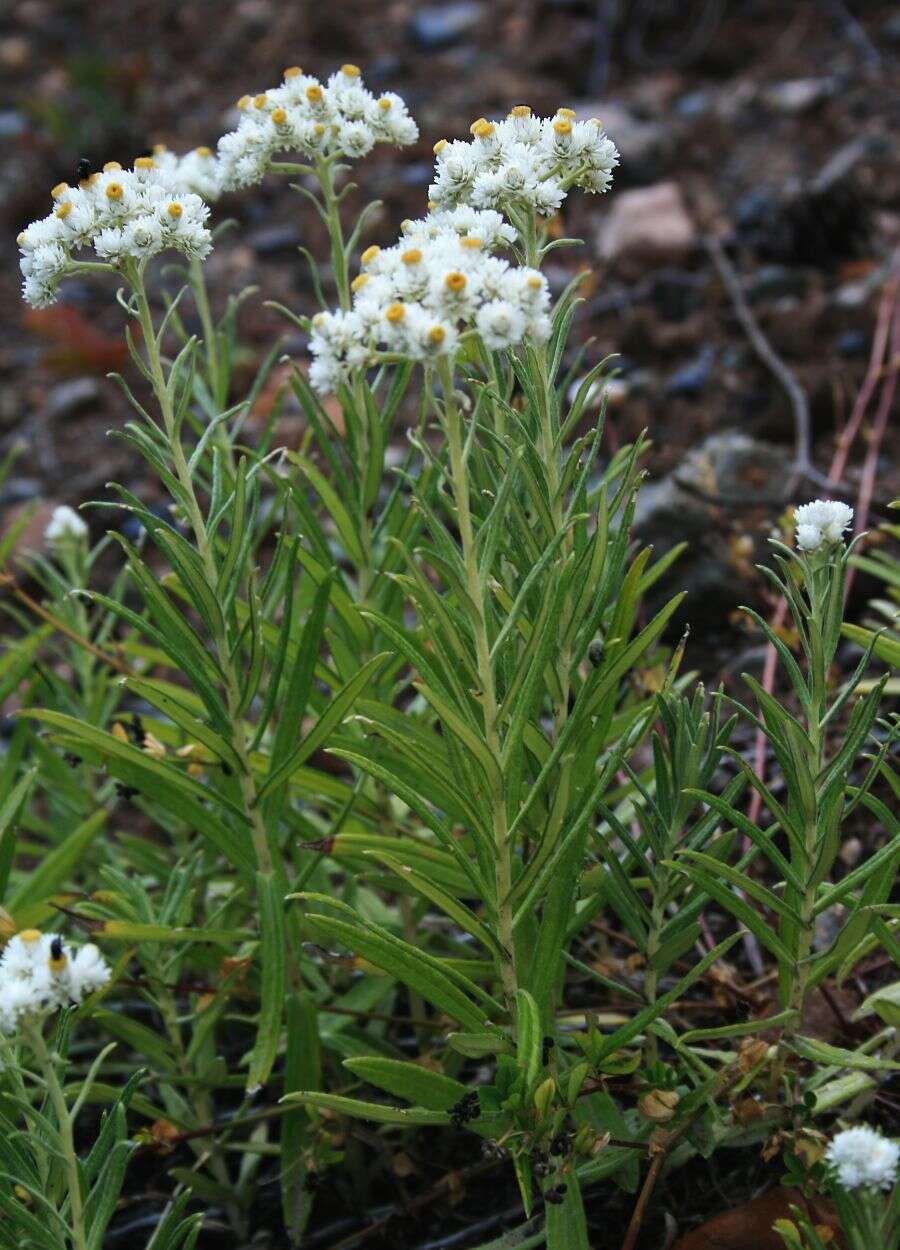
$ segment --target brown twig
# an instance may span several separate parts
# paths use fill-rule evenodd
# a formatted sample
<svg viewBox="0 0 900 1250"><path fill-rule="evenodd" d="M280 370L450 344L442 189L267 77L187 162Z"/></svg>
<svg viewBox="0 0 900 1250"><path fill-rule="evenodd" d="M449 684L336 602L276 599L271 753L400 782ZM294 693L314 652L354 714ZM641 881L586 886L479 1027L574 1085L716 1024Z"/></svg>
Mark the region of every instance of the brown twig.
<svg viewBox="0 0 900 1250"><path fill-rule="evenodd" d="M135 676L133 670L123 661L105 652L89 640L82 636L16 585L14 578L11 574L4 573L0 575L0 586L5 586L31 612L47 622L77 645L92 654L103 663L126 676Z"/></svg>
<svg viewBox="0 0 900 1250"><path fill-rule="evenodd" d="M761 329L745 297L738 274L715 235L708 235L703 241L729 297L735 314L756 354L777 380L788 397L793 415L795 442L791 479L787 485L786 496L790 495L798 480L804 478L819 479L811 460L811 427L808 397L793 373L781 358Z"/></svg>

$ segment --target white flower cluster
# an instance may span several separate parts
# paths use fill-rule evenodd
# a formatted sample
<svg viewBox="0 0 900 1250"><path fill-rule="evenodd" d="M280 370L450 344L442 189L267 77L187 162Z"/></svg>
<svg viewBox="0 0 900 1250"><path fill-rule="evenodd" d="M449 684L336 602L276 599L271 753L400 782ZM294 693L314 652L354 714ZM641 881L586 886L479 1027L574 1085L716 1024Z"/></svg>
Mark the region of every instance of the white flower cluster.
<svg viewBox="0 0 900 1250"><path fill-rule="evenodd" d="M219 166L215 152L210 147L200 146L179 157L162 144L153 146L153 158L172 188L183 194L195 194L208 203L214 203L222 193L219 175Z"/></svg>
<svg viewBox="0 0 900 1250"><path fill-rule="evenodd" d="M242 115L237 129L222 136L218 143L219 186L226 191L261 182L275 153L300 152L309 158L337 155L355 160L367 155L378 142L404 146L415 142L419 131L402 98L391 92L375 97L364 85L358 66L345 64L324 83L295 66L285 70L282 85L253 96L243 96L237 103Z"/></svg>
<svg viewBox="0 0 900 1250"><path fill-rule="evenodd" d="M98 948L90 943L76 950L66 948L58 936L28 928L11 938L0 955L0 1031L8 1034L16 1031L23 1020L69 1004L81 1002L84 996L102 987L110 979L110 969Z"/></svg>
<svg viewBox="0 0 900 1250"><path fill-rule="evenodd" d="M310 383L321 392L333 391L355 369L369 366L380 350L422 362L454 354L461 329L475 329L488 349L499 350L519 344L526 335L539 342L548 338L550 294L545 277L534 269L514 266L491 252L514 241L517 232L496 212L462 206L451 211L434 213L425 219L403 222L401 240L391 248L370 247L361 255L363 270L353 283L352 310L320 313L314 318L310 347L314 359L310 369Z"/></svg>
<svg viewBox="0 0 900 1250"><path fill-rule="evenodd" d="M560 109L552 119L533 116L528 105L516 106L503 121L495 122L480 117L471 127L472 141L442 140L435 145L436 177L429 191L431 202L440 209L466 203L481 208L496 208L508 214L520 207L551 217L559 208L573 185L592 193L604 193L612 183L612 171L619 162L619 153L597 119L579 123L573 110Z"/></svg>
<svg viewBox="0 0 900 1250"><path fill-rule="evenodd" d="M797 545L802 551L813 552L826 545L832 545L842 542L844 531L848 529L853 519L853 509L844 503L837 501L817 500L801 506L795 510L796 537Z"/></svg>
<svg viewBox="0 0 900 1250"><path fill-rule="evenodd" d="M862 1186L886 1190L891 1188L896 1181L900 1159L900 1143L884 1137L866 1124L837 1133L828 1148L824 1157L834 1170L838 1181L845 1189L854 1189Z"/></svg>
<svg viewBox="0 0 900 1250"><path fill-rule="evenodd" d="M210 210L197 194L183 191L164 166L152 157L137 158L131 171L123 169L118 162L109 162L102 171L90 175L73 188L64 182L53 188L54 210L46 217L32 223L18 236L24 300L36 308L45 307L55 302L59 281L68 273L75 252L91 247L98 259L116 264L129 257L140 260L171 248L191 257L205 257L212 248L211 235L205 224Z"/></svg>
<svg viewBox="0 0 900 1250"><path fill-rule="evenodd" d="M68 505L60 505L54 509L50 520L44 532L44 539L51 544L55 544L69 540L80 540L88 536L88 528L82 517Z"/></svg>

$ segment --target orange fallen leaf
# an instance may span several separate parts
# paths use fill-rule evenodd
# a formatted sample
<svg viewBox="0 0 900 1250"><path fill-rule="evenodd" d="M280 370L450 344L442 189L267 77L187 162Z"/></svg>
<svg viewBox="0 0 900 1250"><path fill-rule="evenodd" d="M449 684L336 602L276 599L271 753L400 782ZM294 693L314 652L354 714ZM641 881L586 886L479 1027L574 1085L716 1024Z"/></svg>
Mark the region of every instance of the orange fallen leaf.
<svg viewBox="0 0 900 1250"><path fill-rule="evenodd" d="M814 1224L824 1225L837 1235L840 1226L831 1208L822 1199L808 1200L797 1190L788 1188L777 1188L711 1220L678 1241L672 1250L784 1250L784 1243L772 1227L776 1219L790 1219L792 1206L796 1206L807 1214ZM836 1248L843 1243L836 1237L834 1244Z"/></svg>
<svg viewBox="0 0 900 1250"><path fill-rule="evenodd" d="M24 324L31 331L47 340L53 345L44 355L44 362L55 371L62 374L104 374L120 371L127 359L127 346L122 338L109 336L96 329L77 309L63 305L48 308L26 310L23 315Z"/></svg>

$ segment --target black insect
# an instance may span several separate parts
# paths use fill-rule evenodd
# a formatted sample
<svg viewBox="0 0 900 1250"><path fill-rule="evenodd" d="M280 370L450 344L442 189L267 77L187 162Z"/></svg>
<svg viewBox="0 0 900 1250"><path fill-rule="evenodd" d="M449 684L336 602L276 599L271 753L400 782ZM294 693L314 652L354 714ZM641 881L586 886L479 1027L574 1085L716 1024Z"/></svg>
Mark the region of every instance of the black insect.
<svg viewBox="0 0 900 1250"><path fill-rule="evenodd" d="M63 757L64 761L70 767L75 768L81 764L81 758L73 752L66 752Z"/></svg>
<svg viewBox="0 0 900 1250"><path fill-rule="evenodd" d="M58 935L52 939L50 950L51 958L55 961L59 961L63 956L63 944L62 940Z"/></svg>
<svg viewBox="0 0 900 1250"><path fill-rule="evenodd" d="M116 793L118 797L124 800L129 800L138 794L138 789L117 781L115 788Z"/></svg>
<svg viewBox="0 0 900 1250"><path fill-rule="evenodd" d="M545 1193L544 1197L546 1202L555 1205L561 1204L564 1200L564 1196L567 1190L566 1184L562 1183Z"/></svg>
<svg viewBox="0 0 900 1250"><path fill-rule="evenodd" d="M94 171L94 164L89 158L81 157L77 162L75 168L75 179L79 182L89 177Z"/></svg>
<svg viewBox="0 0 900 1250"><path fill-rule="evenodd" d="M457 1129L461 1128L470 1121L478 1118L480 1113L480 1102L477 1092L471 1091L459 1100L450 1110L451 1121Z"/></svg>
<svg viewBox="0 0 900 1250"><path fill-rule="evenodd" d="M130 725L131 735L137 746L144 747L146 740L146 732L141 716L135 713L132 716Z"/></svg>

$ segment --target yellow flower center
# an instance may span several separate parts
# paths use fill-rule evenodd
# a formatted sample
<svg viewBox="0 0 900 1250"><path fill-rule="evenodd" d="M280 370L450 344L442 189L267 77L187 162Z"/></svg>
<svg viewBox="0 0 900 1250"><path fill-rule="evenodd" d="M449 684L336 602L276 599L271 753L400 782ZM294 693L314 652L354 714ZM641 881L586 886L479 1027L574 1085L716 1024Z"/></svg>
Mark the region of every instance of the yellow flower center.
<svg viewBox="0 0 900 1250"><path fill-rule="evenodd" d="M515 106L510 110L509 117L512 118L522 118L531 116L532 111L530 106L524 104Z"/></svg>
<svg viewBox="0 0 900 1250"><path fill-rule="evenodd" d="M213 156L212 150L206 146L200 146L195 149L195 154L203 158L209 158Z"/></svg>
<svg viewBox="0 0 900 1250"><path fill-rule="evenodd" d="M240 97L236 102L236 107L241 111L245 110L251 101L251 97L246 94Z"/></svg>
<svg viewBox="0 0 900 1250"><path fill-rule="evenodd" d="M314 132L317 137L320 137L326 133L326 126L322 123L316 123L314 128Z"/></svg>
<svg viewBox="0 0 900 1250"><path fill-rule="evenodd" d="M392 107L392 102L390 98L382 96L378 99L377 104L378 108L385 112L389 111Z"/></svg>
<svg viewBox="0 0 900 1250"><path fill-rule="evenodd" d="M348 63L341 66L341 73L350 78L356 78L360 76L361 72L359 67L354 64Z"/></svg>
<svg viewBox="0 0 900 1250"><path fill-rule="evenodd" d="M577 117L577 113L572 108L559 108L557 111L557 116L573 120Z"/></svg>
<svg viewBox="0 0 900 1250"><path fill-rule="evenodd" d="M537 290L542 288L543 284L542 280L539 276L535 275L527 278L527 285L532 289Z"/></svg>
<svg viewBox="0 0 900 1250"><path fill-rule="evenodd" d="M167 212L169 216L176 220L181 218L183 214L183 206L179 203L173 201L167 205Z"/></svg>
<svg viewBox="0 0 900 1250"><path fill-rule="evenodd" d="M404 264L409 265L418 264L422 259L422 251L418 248L409 248L401 254L401 259Z"/></svg>
<svg viewBox="0 0 900 1250"><path fill-rule="evenodd" d="M253 101L254 106L257 110L261 110L266 106L267 100L267 96L265 92L256 95Z"/></svg>
<svg viewBox="0 0 900 1250"><path fill-rule="evenodd" d="M303 71L301 67L297 66L291 66L286 68L285 69L283 75L284 79L288 80L302 75Z"/></svg>
<svg viewBox="0 0 900 1250"><path fill-rule="evenodd" d="M434 154L437 155L448 146L448 141L442 138L434 144L433 149Z"/></svg>
<svg viewBox="0 0 900 1250"><path fill-rule="evenodd" d="M488 138L494 134L496 128L493 122L483 120L478 123L476 128L473 132L476 137L482 139Z"/></svg>
<svg viewBox="0 0 900 1250"><path fill-rule="evenodd" d="M429 212L434 212L438 208L438 204L436 200L429 199L427 202L427 208Z"/></svg>
<svg viewBox="0 0 900 1250"><path fill-rule="evenodd" d="M461 246L468 249L475 250L480 249L482 245L482 240L475 236L466 236L460 240Z"/></svg>
<svg viewBox="0 0 900 1250"><path fill-rule="evenodd" d="M306 88L305 95L310 103L317 103L322 100L323 94L321 85L315 83L310 85Z"/></svg>
<svg viewBox="0 0 900 1250"><path fill-rule="evenodd" d="M572 123L568 120L564 119L560 119L553 122L553 128L556 134L561 135L567 135L572 133Z"/></svg>
<svg viewBox="0 0 900 1250"><path fill-rule="evenodd" d="M55 215L60 219L64 220L68 216L72 209L72 203L67 201L62 203L61 203L55 211Z"/></svg>
<svg viewBox="0 0 900 1250"><path fill-rule="evenodd" d="M271 115L272 122L277 126L283 125L287 119L287 114L285 109L279 107L274 109Z"/></svg>
<svg viewBox="0 0 900 1250"><path fill-rule="evenodd" d="M364 287L370 281L370 275L366 274L359 274L351 283L351 291L356 292Z"/></svg>
<svg viewBox="0 0 900 1250"><path fill-rule="evenodd" d="M361 263L364 265L368 265L378 256L381 250L379 246L373 244L366 248L361 255Z"/></svg>
<svg viewBox="0 0 900 1250"><path fill-rule="evenodd" d="M51 191L51 196L55 199L59 198L69 189L67 182L60 182L53 187Z"/></svg>
<svg viewBox="0 0 900 1250"><path fill-rule="evenodd" d="M152 151L154 155L162 155L168 151L166 144L162 143L158 143L153 145Z"/></svg>
<svg viewBox="0 0 900 1250"><path fill-rule="evenodd" d="M122 168L121 164L116 161L109 161L103 165L103 172L113 172L121 170Z"/></svg>
<svg viewBox="0 0 900 1250"><path fill-rule="evenodd" d="M384 313L387 321L392 324L396 324L402 321L405 316L405 307L401 302L396 302L389 305Z"/></svg>
<svg viewBox="0 0 900 1250"><path fill-rule="evenodd" d="M108 199L112 201L118 201L123 197L124 191L122 184L115 182L110 182L105 189L105 193Z"/></svg>
<svg viewBox="0 0 900 1250"><path fill-rule="evenodd" d="M467 277L457 270L446 275L444 282L446 287L454 293L458 293L464 290L467 284Z"/></svg>
<svg viewBox="0 0 900 1250"><path fill-rule="evenodd" d="M38 941L42 936L41 930L35 928L31 928L20 931L19 935L20 941L29 944Z"/></svg>
<svg viewBox="0 0 900 1250"><path fill-rule="evenodd" d="M147 170L156 168L156 163L152 157L140 157L135 160L134 165L135 169L145 169Z"/></svg>
<svg viewBox="0 0 900 1250"><path fill-rule="evenodd" d="M428 339L431 344L438 346L443 343L446 338L446 331L443 326L437 325L429 329Z"/></svg>
<svg viewBox="0 0 900 1250"><path fill-rule="evenodd" d="M486 121L485 117L480 117L471 124L469 129L471 134L476 135L478 127L485 123Z"/></svg>

